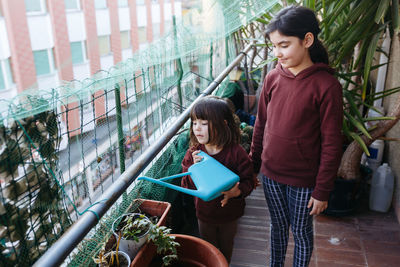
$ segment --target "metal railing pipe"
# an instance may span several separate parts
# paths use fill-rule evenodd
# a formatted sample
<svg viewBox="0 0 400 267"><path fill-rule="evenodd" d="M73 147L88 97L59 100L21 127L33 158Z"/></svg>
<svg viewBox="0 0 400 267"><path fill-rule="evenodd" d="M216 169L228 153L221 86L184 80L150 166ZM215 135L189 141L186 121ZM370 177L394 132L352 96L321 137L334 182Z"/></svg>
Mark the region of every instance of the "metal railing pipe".
<svg viewBox="0 0 400 267"><path fill-rule="evenodd" d="M234 67L239 64L241 60L251 48L254 44L249 44L210 84L199 97L195 99L190 106L186 109L157 141L148 148L133 163L102 195L99 202L82 215L47 251L33 266L39 267L46 266L59 266L72 251L84 238L89 232L98 222L99 220L135 180L137 177L181 128L188 119L193 105L201 98L213 92Z"/></svg>

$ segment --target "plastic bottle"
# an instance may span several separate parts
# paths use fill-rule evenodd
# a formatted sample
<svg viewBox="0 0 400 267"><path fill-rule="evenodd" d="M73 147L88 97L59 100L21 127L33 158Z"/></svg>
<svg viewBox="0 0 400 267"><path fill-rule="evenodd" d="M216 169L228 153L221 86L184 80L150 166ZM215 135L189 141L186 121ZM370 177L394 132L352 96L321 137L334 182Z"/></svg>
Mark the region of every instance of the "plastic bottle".
<svg viewBox="0 0 400 267"><path fill-rule="evenodd" d="M384 142L385 141L378 139L374 141L368 148L370 154L371 155L367 157L368 166L374 171L381 165L383 154L384 146Z"/></svg>
<svg viewBox="0 0 400 267"><path fill-rule="evenodd" d="M390 167L387 163L380 165L374 174L371 183L370 195L369 200L369 208L372 210L382 212L387 212L390 207L392 199L394 187L394 178L393 173Z"/></svg>
<svg viewBox="0 0 400 267"><path fill-rule="evenodd" d="M385 108L381 107L374 106L375 109L379 111L375 111L373 108L369 109L367 116L369 118L380 117L384 116L384 109ZM366 126L368 127L366 128L370 128L377 124L380 121L367 121Z"/></svg>

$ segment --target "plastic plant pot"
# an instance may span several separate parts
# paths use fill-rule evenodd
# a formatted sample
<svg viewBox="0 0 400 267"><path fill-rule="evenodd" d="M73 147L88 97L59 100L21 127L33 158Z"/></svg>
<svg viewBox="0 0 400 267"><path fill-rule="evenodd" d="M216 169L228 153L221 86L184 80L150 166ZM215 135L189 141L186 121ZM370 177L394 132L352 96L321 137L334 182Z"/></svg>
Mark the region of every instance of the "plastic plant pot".
<svg viewBox="0 0 400 267"><path fill-rule="evenodd" d="M119 230L121 229L120 225L127 216L133 216L135 220L141 216L145 216L144 217L143 219L147 221L149 226L147 230L143 233L142 233L135 237L137 237L138 241L132 239L126 239L122 234L121 239L119 245L119 250L126 253L131 258L129 259L133 259L139 250L147 241L148 235L150 230L151 222L147 217L142 214L138 213L129 213L123 215L119 217L113 222L112 227L113 234L115 237L117 241L119 237Z"/></svg>

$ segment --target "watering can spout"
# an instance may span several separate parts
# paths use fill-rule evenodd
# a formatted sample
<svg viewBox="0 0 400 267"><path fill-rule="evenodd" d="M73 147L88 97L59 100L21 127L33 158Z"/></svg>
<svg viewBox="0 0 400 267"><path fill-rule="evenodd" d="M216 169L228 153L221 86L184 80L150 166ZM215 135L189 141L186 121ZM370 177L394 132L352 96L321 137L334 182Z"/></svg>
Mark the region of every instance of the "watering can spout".
<svg viewBox="0 0 400 267"><path fill-rule="evenodd" d="M221 195L221 192L228 190L234 186L239 181L239 177L219 162L204 152L200 152L199 155L203 157L203 160L189 167L188 172L162 178L158 179L143 176L138 178L137 180L145 180L188 194L200 198L205 201L209 201L214 199ZM189 189L169 183L167 181L185 176L190 175L197 189Z"/></svg>

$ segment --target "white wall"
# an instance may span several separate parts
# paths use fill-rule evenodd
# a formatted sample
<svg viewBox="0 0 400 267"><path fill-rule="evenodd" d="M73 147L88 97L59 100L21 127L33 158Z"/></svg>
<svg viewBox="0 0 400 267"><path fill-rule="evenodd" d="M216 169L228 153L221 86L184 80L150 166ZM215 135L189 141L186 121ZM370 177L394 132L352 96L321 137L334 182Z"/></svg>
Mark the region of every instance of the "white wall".
<svg viewBox="0 0 400 267"><path fill-rule="evenodd" d="M146 7L144 5L141 5L137 6L137 13L138 27L143 27L147 25L146 18L147 20Z"/></svg>
<svg viewBox="0 0 400 267"><path fill-rule="evenodd" d="M152 20L153 24L156 23L160 23L160 5L158 4L152 4L151 8L152 16Z"/></svg>
<svg viewBox="0 0 400 267"><path fill-rule="evenodd" d="M167 21L172 21L172 16L171 3L164 3L164 19ZM177 4L175 1L175 10L176 8L176 4Z"/></svg>
<svg viewBox="0 0 400 267"><path fill-rule="evenodd" d="M107 70L111 68L113 65L114 67L113 56L112 54L109 55L103 56L100 58L101 62L101 69L103 70Z"/></svg>
<svg viewBox="0 0 400 267"><path fill-rule="evenodd" d="M57 88L59 85L59 81L58 72L53 72L52 74L40 76L37 77L37 81L38 89L43 90L49 90L52 88Z"/></svg>
<svg viewBox="0 0 400 267"><path fill-rule="evenodd" d="M5 89L7 90L0 90L0 99L5 100L9 100L16 96L17 94L17 89L15 85L13 84L14 85L10 88ZM3 110L4 107L2 106L0 107L0 111ZM4 102L0 101L1 105L3 105Z"/></svg>
<svg viewBox="0 0 400 267"><path fill-rule="evenodd" d="M130 19L129 8L125 7L123 8L119 8L118 11L119 23L120 31L125 31L130 29Z"/></svg>
<svg viewBox="0 0 400 267"><path fill-rule="evenodd" d="M132 57L132 50L133 49L130 48L122 50L122 60L124 61Z"/></svg>
<svg viewBox="0 0 400 267"><path fill-rule="evenodd" d="M97 34L98 36L109 35L111 34L110 18L108 9L97 9L96 12L96 18Z"/></svg>
<svg viewBox="0 0 400 267"><path fill-rule="evenodd" d="M2 17L0 17L0 60L5 59L6 59L11 56L10 51L9 43L8 39L6 27L4 18Z"/></svg>
<svg viewBox="0 0 400 267"><path fill-rule="evenodd" d="M70 42L74 42L86 40L86 34L84 16L82 11L79 11L75 12L67 12L66 17L67 17L67 21L68 33Z"/></svg>
<svg viewBox="0 0 400 267"><path fill-rule="evenodd" d="M81 64L74 64L73 67L74 79L81 81L85 79L90 77L90 68L89 63L83 63Z"/></svg>
<svg viewBox="0 0 400 267"><path fill-rule="evenodd" d="M182 17L182 2L175 2L174 6L175 8L175 16L178 18Z"/></svg>
<svg viewBox="0 0 400 267"><path fill-rule="evenodd" d="M46 49L51 48L54 46L53 36L52 31L52 27L49 14L45 14L41 15L29 16L27 18L28 26L30 37L32 49L33 51Z"/></svg>

